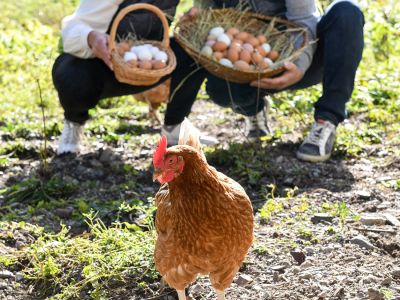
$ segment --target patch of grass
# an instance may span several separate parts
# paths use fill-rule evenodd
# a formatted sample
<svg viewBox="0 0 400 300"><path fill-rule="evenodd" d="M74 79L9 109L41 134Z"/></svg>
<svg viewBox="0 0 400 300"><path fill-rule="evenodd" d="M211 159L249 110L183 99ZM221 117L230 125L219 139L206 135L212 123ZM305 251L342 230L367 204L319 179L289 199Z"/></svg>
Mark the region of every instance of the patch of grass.
<svg viewBox="0 0 400 300"><path fill-rule="evenodd" d="M78 187L77 185L71 183L67 183L60 178L53 175L49 180L43 180L36 177L33 177L12 186L4 190L0 193L3 195L6 204L13 203L11 202L22 203L37 204L42 201L51 201L55 199L61 198L65 198L71 195Z"/></svg>
<svg viewBox="0 0 400 300"><path fill-rule="evenodd" d="M58 234L43 234L24 252L20 259L30 262L24 270L26 278L35 282L38 294L42 296L53 297L52 299L79 299L81 291L87 293L91 299L102 299L112 292L111 286L121 285L129 281L137 286L143 285L145 281L154 280L157 276L152 259L153 255L155 233L151 226L148 231L143 231L139 228L126 223L115 223L110 227L106 227L103 222L92 213L86 215L89 233L73 238L69 236L68 229L64 226Z"/></svg>

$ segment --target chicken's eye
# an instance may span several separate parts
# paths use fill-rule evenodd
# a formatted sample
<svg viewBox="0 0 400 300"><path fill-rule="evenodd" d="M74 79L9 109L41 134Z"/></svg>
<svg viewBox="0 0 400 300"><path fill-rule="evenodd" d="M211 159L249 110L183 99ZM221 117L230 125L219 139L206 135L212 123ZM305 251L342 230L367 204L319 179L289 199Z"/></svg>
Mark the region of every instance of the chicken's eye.
<svg viewBox="0 0 400 300"><path fill-rule="evenodd" d="M175 157L170 157L171 158L168 158L167 162L169 163L167 164L171 164L175 163L176 159Z"/></svg>

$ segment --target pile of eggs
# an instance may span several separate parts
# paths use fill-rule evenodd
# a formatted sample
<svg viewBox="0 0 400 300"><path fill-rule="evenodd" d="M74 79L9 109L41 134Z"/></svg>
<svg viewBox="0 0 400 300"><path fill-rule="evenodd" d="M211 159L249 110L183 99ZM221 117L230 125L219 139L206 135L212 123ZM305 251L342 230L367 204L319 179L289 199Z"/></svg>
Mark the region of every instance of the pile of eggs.
<svg viewBox="0 0 400 300"><path fill-rule="evenodd" d="M125 42L120 42L117 47L119 54L123 57L124 61L133 67L138 68L149 70L156 70L166 68L168 60L168 56L166 52L161 50L157 47L150 44L144 44L131 47Z"/></svg>
<svg viewBox="0 0 400 300"><path fill-rule="evenodd" d="M227 30L221 27L215 27L210 30L206 41L200 52L206 56L214 59L224 66L237 69L243 71L263 70L272 66L274 62L278 59L280 54L276 50L272 50L270 44L267 43L267 38L263 35L255 36L247 32L234 28L230 28Z"/></svg>

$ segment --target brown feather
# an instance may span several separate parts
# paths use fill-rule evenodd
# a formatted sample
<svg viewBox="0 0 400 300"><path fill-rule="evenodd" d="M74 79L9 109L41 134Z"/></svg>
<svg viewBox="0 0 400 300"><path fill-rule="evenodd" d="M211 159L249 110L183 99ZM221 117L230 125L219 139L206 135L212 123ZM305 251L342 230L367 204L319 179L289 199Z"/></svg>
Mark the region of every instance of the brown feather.
<svg viewBox="0 0 400 300"><path fill-rule="evenodd" d="M223 290L229 286L244 259L253 240L253 212L250 200L241 186L236 182L208 165L203 155L192 147L184 145L179 145L167 149L167 155L174 154L183 157L185 164L183 172L174 180L161 188L155 197L157 206L156 225L158 236L155 252L155 262L157 268L167 283L176 289L182 290L200 274L210 274L211 282L216 289Z"/></svg>

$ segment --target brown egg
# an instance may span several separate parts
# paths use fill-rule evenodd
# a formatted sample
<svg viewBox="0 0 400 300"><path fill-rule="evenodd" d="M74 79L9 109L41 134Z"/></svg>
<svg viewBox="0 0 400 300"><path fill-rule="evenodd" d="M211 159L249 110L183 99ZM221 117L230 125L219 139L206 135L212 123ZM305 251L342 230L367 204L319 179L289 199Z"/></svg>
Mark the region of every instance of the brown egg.
<svg viewBox="0 0 400 300"><path fill-rule="evenodd" d="M241 60L247 62L245 63L250 63L252 58L251 56L251 52L245 49L243 49L240 53L239 57L240 59Z"/></svg>
<svg viewBox="0 0 400 300"><path fill-rule="evenodd" d="M242 47L236 44L232 44L229 46L229 50L233 49L237 51L238 52L242 51Z"/></svg>
<svg viewBox="0 0 400 300"><path fill-rule="evenodd" d="M250 70L250 67L248 63L244 61L240 60L239 60L235 62L234 65L235 68L241 71L246 71Z"/></svg>
<svg viewBox="0 0 400 300"><path fill-rule="evenodd" d="M279 58L280 54L275 50L271 50L268 55L268 56L272 61L276 61Z"/></svg>
<svg viewBox="0 0 400 300"><path fill-rule="evenodd" d="M246 43L242 45L242 49L244 49L250 52L253 52L254 51L254 47L249 43Z"/></svg>
<svg viewBox="0 0 400 300"><path fill-rule="evenodd" d="M239 53L241 53L234 48L230 48L228 51L227 58L233 63L237 61L238 59L239 61L239 55L240 57Z"/></svg>
<svg viewBox="0 0 400 300"><path fill-rule="evenodd" d="M241 48L242 44L243 46L243 41L236 39L234 39L231 44L230 47L235 46L239 48Z"/></svg>
<svg viewBox="0 0 400 300"><path fill-rule="evenodd" d="M263 59L258 65L259 68L263 70L268 69L269 67L269 66Z"/></svg>
<svg viewBox="0 0 400 300"><path fill-rule="evenodd" d="M257 47L256 47L255 51L257 52L255 53L259 53L261 56L265 57L267 54L263 47L259 46Z"/></svg>
<svg viewBox="0 0 400 300"><path fill-rule="evenodd" d="M266 42L267 40L267 38L263 35L258 35L257 38L260 44L262 44Z"/></svg>
<svg viewBox="0 0 400 300"><path fill-rule="evenodd" d="M226 33L229 35L236 36L239 32L240 34L240 30L236 28L232 27L233 28L229 28Z"/></svg>
<svg viewBox="0 0 400 300"><path fill-rule="evenodd" d="M260 43L258 39L254 37L250 38L247 40L247 43L251 44L254 48L255 48L260 45Z"/></svg>
<svg viewBox="0 0 400 300"><path fill-rule="evenodd" d="M152 69L159 70L157 69L162 69L166 67L166 63L164 61L158 60L153 60L152 63Z"/></svg>
<svg viewBox="0 0 400 300"><path fill-rule="evenodd" d="M227 49L222 52L223 56L223 58L226 58L228 55L228 49Z"/></svg>
<svg viewBox="0 0 400 300"><path fill-rule="evenodd" d="M218 38L214 35L208 35L207 38L207 40L215 40Z"/></svg>
<svg viewBox="0 0 400 300"><path fill-rule="evenodd" d="M228 45L226 43L219 41L215 43L212 47L213 50L216 51L221 52L227 49L228 47Z"/></svg>
<svg viewBox="0 0 400 300"><path fill-rule="evenodd" d="M117 49L120 56L123 56L125 52L129 51L130 49L129 44L126 42L121 42L117 45Z"/></svg>
<svg viewBox="0 0 400 300"><path fill-rule="evenodd" d="M143 69L150 70L152 69L152 65L151 61L139 61L138 64L139 68Z"/></svg>
<svg viewBox="0 0 400 300"><path fill-rule="evenodd" d="M246 32L242 32L238 33L235 37L235 39L238 39L243 41L247 41L248 37L249 39L249 34Z"/></svg>
<svg viewBox="0 0 400 300"><path fill-rule="evenodd" d="M126 63L131 67L135 68L139 65L138 64L137 60L130 60Z"/></svg>
<svg viewBox="0 0 400 300"><path fill-rule="evenodd" d="M231 41L235 38L234 37L232 34L226 33L225 33L229 38Z"/></svg>
<svg viewBox="0 0 400 300"><path fill-rule="evenodd" d="M213 53L213 57L218 61L223 58L223 53L221 52L217 52L219 51Z"/></svg>
<svg viewBox="0 0 400 300"><path fill-rule="evenodd" d="M253 63L258 65L259 63L263 61L263 59L262 55L261 55L258 53L252 53L252 61Z"/></svg>

